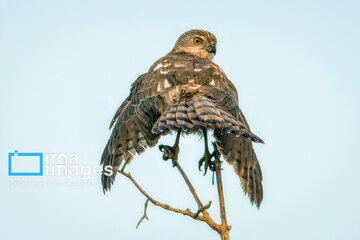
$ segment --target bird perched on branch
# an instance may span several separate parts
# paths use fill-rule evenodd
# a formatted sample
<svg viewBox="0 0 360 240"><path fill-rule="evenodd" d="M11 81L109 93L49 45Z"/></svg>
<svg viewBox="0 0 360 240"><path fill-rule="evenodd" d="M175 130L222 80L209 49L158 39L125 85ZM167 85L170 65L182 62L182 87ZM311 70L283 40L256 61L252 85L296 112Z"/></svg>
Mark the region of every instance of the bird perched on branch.
<svg viewBox="0 0 360 240"><path fill-rule="evenodd" d="M160 145L160 150L164 152L163 158L172 160L176 164L179 148L179 142L180 134L200 133L204 136L205 144L204 156L199 160L199 167L204 166L205 172L209 169L214 170L213 158L215 154L209 152L207 133L212 130L215 138L214 151L219 151L227 162L233 166L236 173L240 179L243 190L249 196L251 203L259 207L263 198L262 177L261 169L251 142L264 143L261 139L251 132L248 124L238 104L238 94L234 85L227 77L221 68L212 61L216 53L217 38L211 33L203 30L190 30L181 35L178 39L170 53L156 61L147 72L138 77L131 87L130 94L118 109L110 124L110 129L114 126L112 133L102 155L101 161L102 167L110 166L114 169L113 175L109 176L103 173L102 182L104 192L110 189L114 181L118 169L131 161L136 154L141 154L148 147L152 147L157 144L160 137L173 131L178 132L174 146L168 146Z"/></svg>

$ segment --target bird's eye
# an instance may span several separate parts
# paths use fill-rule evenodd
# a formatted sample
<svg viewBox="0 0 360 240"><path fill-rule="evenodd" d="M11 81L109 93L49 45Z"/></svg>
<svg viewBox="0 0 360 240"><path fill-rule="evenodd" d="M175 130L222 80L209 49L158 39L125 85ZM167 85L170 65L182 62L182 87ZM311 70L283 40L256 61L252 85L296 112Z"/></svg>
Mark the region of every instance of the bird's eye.
<svg viewBox="0 0 360 240"><path fill-rule="evenodd" d="M198 37L197 37L193 40L194 44L198 45L202 43L202 39Z"/></svg>

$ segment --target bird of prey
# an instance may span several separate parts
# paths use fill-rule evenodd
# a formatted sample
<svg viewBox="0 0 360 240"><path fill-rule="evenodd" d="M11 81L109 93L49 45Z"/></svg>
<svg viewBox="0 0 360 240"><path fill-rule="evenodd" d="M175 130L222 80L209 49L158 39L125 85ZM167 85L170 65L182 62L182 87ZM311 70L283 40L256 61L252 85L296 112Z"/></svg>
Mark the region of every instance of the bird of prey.
<svg viewBox="0 0 360 240"><path fill-rule="evenodd" d="M251 203L259 207L263 198L262 175L261 169L253 147L252 142L263 143L261 139L250 131L249 125L239 107L237 90L219 66L213 62L216 51L217 38L211 33L203 30L190 30L181 35L176 42L174 48L166 55L155 62L146 73L140 75L132 85L129 95L118 109L110 124L110 129L114 126L112 133L102 154L101 163L104 167L109 166L113 167L113 175L109 176L103 173L102 177L102 184L104 192L110 189L114 181L117 170L129 163L135 155L143 153L147 147L155 146L161 136L176 132L177 136L174 146L159 146L164 153L163 158L172 160L175 165L179 149L179 142L180 134L203 134L205 145L204 157L199 161L199 169L203 164L205 171L212 168L214 154L209 152L207 133L212 130L215 140L214 147L234 169L240 180L244 193L249 195Z"/></svg>

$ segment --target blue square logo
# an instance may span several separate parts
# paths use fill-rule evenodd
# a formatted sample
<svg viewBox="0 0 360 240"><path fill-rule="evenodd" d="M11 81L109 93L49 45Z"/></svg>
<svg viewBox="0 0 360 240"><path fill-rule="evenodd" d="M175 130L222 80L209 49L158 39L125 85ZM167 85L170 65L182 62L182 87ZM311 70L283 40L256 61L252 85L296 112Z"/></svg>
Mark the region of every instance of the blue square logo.
<svg viewBox="0 0 360 240"><path fill-rule="evenodd" d="M8 175L11 176L43 176L43 153L20 153L16 150L12 153L12 152L8 153Z"/></svg>

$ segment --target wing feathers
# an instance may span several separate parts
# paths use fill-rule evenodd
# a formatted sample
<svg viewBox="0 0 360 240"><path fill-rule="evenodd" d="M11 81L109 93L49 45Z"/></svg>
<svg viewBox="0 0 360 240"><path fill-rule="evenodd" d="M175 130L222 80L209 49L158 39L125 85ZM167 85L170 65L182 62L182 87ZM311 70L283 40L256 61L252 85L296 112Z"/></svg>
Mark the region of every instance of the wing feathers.
<svg viewBox="0 0 360 240"><path fill-rule="evenodd" d="M152 147L156 145L160 136L151 132L151 127L160 115L154 103L157 101L153 98L143 101L138 105L134 105L128 102L122 105L124 106L117 116L117 120L111 136L104 150L101 161L103 167L110 166L113 168L113 176L106 176L104 171L102 175L102 183L104 191L109 190L116 176L116 172L120 167L124 160L129 161L133 159L134 155L143 153L148 146Z"/></svg>
<svg viewBox="0 0 360 240"><path fill-rule="evenodd" d="M217 146L224 158L229 164L233 165L234 170L240 179L241 185L244 193L248 195L252 204L255 204L259 208L263 198L262 178L262 174L260 166L256 155L254 149L250 140L245 138L238 138L231 134L229 134L220 129L215 129L214 134L216 141Z"/></svg>

